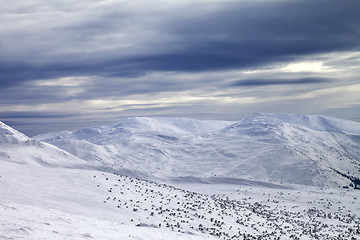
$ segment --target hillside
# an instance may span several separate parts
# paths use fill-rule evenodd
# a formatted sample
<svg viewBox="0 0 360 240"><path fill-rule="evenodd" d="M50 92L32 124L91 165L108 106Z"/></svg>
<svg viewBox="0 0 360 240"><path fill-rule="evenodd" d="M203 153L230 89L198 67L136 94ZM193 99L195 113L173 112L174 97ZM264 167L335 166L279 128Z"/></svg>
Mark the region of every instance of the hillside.
<svg viewBox="0 0 360 240"><path fill-rule="evenodd" d="M72 132L63 132L41 135L34 138L57 146L89 162L105 167L109 167L121 173L154 180L177 181L220 182L237 182L242 179L253 181L271 182L275 184L300 184L329 187L355 187L360 177L360 124L355 122L321 116L312 116L280 113L276 114L259 113L236 122L212 121L204 121L188 119L146 118L131 118L125 119L114 125L88 128Z"/></svg>
<svg viewBox="0 0 360 240"><path fill-rule="evenodd" d="M190 239L260 239L298 239L302 237L306 239L350 239L360 235L360 209L357 203L358 191L339 188L324 189L316 187L297 185L279 185L254 180L223 177L214 177L205 179L208 184L197 183L204 180L197 177L179 177L171 184L165 184L120 174L109 167L102 168L93 162L87 162L48 144L29 138L2 123L0 133L2 141L0 145L0 216L0 239L7 239L105 239L109 240L122 239ZM230 136L244 130L236 123L211 133L199 133L198 138ZM178 141L197 138L192 134L177 134ZM145 134L141 132L141 136L153 136L155 132ZM176 140L165 138L170 142Z"/></svg>
<svg viewBox="0 0 360 240"><path fill-rule="evenodd" d="M0 123L0 158L4 161L26 165L36 165L54 167L63 167L88 166L88 162L81 159L53 145L37 140L32 139L1 122Z"/></svg>

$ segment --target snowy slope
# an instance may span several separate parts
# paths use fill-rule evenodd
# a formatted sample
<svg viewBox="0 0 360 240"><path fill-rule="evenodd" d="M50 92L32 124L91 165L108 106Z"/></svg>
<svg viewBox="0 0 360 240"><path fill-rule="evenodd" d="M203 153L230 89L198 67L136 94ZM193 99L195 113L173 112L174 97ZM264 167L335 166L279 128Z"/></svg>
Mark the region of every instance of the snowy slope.
<svg viewBox="0 0 360 240"><path fill-rule="evenodd" d="M0 226L0 239L72 239L76 240L93 238L98 239L203 239L211 239L211 237L195 230L192 234L172 230L165 227L161 229L157 226L153 226L151 220L148 226L137 226L142 218L145 223L149 213L144 211L137 213L131 208L118 209L105 203L109 193L109 188L120 182L118 178L107 181L113 174L97 171L96 165L91 165L87 162L50 144L31 139L0 121ZM139 198L136 187L133 183L134 179L123 177L123 181L128 190L126 198ZM162 190L161 195L170 191L153 183L151 187ZM148 184L144 181L137 180L140 184ZM157 201L158 206L162 205ZM86 170L92 168L96 170Z"/></svg>
<svg viewBox="0 0 360 240"><path fill-rule="evenodd" d="M134 185L134 179L124 177L116 177L115 175L102 172L81 169L61 168L51 168L43 166L26 165L3 161L0 157L0 196L0 239L72 239L76 240L83 239L154 239L195 239L213 239L195 229L192 234L172 230L166 227L159 228L159 216L149 220L150 211L144 210L145 206L151 209L150 198L149 204L143 205L139 211L133 211L135 204L130 199L143 201L151 196L141 196L137 193L138 189ZM112 200L106 203L109 193L109 189L119 183L118 178L127 186L121 191L126 191L126 196L120 196L122 202ZM148 188L162 191L152 195L168 194L169 190L154 184ZM152 198L152 203L161 206L160 200ZM135 226L140 223L145 223L150 226ZM137 183L145 184L146 183L136 179ZM123 208L118 208L118 204L123 204ZM160 223L166 224L163 218Z"/></svg>
<svg viewBox="0 0 360 240"><path fill-rule="evenodd" d="M78 130L73 132L67 131L56 133L47 133L34 138L39 139L50 139L55 138L60 139L64 138L68 139L85 140L96 144L107 145L114 143L118 143L119 138L129 137L134 134L141 133L141 134L145 133L162 134L172 136L191 134L200 134L209 132L219 130L229 125L232 122L211 120L209 121L205 121L183 118L159 118L137 117L133 117L131 118L126 118L111 126L99 126Z"/></svg>
<svg viewBox="0 0 360 240"><path fill-rule="evenodd" d="M155 239L220 239L228 240L233 239L350 239L360 235L360 210L357 199L360 197L358 191L337 189L322 190L313 187L289 189L268 188L253 186L214 184L186 184L176 187L147 181L112 173L82 169L62 168L50 168L45 166L27 165L4 161L0 157L0 239L75 239L132 239L142 240Z"/></svg>
<svg viewBox="0 0 360 240"><path fill-rule="evenodd" d="M205 121L187 119L145 118L135 118L125 119L112 126L93 127L72 132L64 132L41 135L35 138L55 145L87 161L115 169L120 172L131 173L135 176L168 180L196 181L215 182L224 181L229 182L241 179L278 183L295 184L302 184L318 186L355 186L355 182L360 178L360 123L326 117L279 113L275 114L259 113L237 122Z"/></svg>
<svg viewBox="0 0 360 240"><path fill-rule="evenodd" d="M31 139L28 137L12 128L5 124L1 122L0 123L0 144L8 144L12 143L14 144L26 141Z"/></svg>
<svg viewBox="0 0 360 240"><path fill-rule="evenodd" d="M256 115L261 115L269 117L278 119L285 122L290 123L308 128L314 130L318 131L335 132L344 132L356 134L360 134L359 123L351 121L340 119L324 116L316 115L308 115L285 113L260 113Z"/></svg>
<svg viewBox="0 0 360 240"><path fill-rule="evenodd" d="M108 240L117 239L195 239L268 239L356 239L360 234L360 209L358 205L359 192L348 189L322 189L315 187L292 186L292 188L257 181L245 180L238 181L236 185L220 184L224 181L235 181L230 178L215 178L210 180L218 184L199 184L179 180L175 186L153 182L118 174L108 167L106 172L95 167L91 170L87 168L97 165L79 159L72 155L47 144L30 139L7 126L2 124L1 138L7 140L0 143L0 170L0 239L104 239ZM239 133L239 125L235 124L214 133L186 134L178 134L176 139L160 137L162 144L167 141L171 147L173 142L189 140L199 143L201 139L213 139ZM155 134L139 132L130 138L143 142ZM40 156L42 161L37 161Z"/></svg>
<svg viewBox="0 0 360 240"><path fill-rule="evenodd" d="M17 163L21 164L32 165L42 165L54 167L77 166L87 166L88 162L81 159L65 151L50 144L36 140L31 139L23 134L13 129L0 121L0 158L4 161Z"/></svg>

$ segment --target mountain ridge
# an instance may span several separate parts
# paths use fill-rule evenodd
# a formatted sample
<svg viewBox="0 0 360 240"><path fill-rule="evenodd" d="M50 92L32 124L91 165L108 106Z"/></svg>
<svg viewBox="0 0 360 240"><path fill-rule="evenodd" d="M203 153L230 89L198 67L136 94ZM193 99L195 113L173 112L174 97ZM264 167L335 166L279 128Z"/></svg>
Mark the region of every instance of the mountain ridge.
<svg viewBox="0 0 360 240"><path fill-rule="evenodd" d="M150 177L161 179L192 177L206 179L213 177L255 180L278 183L329 186L350 186L352 181L338 173L346 174L352 177L359 178L360 168L359 160L360 152L360 123L323 116L280 113L258 113L236 122L197 120L168 118L133 118L120 121L114 125L94 127L71 132L46 134L35 137L55 145L87 161L119 170L138 171Z"/></svg>
<svg viewBox="0 0 360 240"><path fill-rule="evenodd" d="M72 167L76 166L87 165L87 162L77 157L70 153L51 144L30 138L0 121L0 159L10 162L27 165L38 165L52 167Z"/></svg>
<svg viewBox="0 0 360 240"><path fill-rule="evenodd" d="M29 140L31 139L24 134L12 128L4 123L0 121L0 144L5 144L12 143L14 144L25 141Z"/></svg>

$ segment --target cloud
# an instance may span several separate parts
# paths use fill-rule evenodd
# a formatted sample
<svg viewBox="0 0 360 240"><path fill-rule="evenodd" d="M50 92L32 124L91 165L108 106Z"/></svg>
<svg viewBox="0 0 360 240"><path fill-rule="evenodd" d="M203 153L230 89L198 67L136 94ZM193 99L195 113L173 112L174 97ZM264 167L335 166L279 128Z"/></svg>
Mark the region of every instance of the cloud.
<svg viewBox="0 0 360 240"><path fill-rule="evenodd" d="M306 113L328 109L328 99L340 99L338 106L353 106L357 104L357 97L346 98L340 97L341 90L358 83L360 56L360 14L360 0L339 1L335 0L298 0L290 1L244 0L240 1L186 0L127 1L121 0L92 1L88 0L58 2L41 0L7 2L0 0L2 21L0 29L0 107L3 113L0 117L8 119L17 119L25 124L33 112L40 126L50 120L49 130L60 119L67 119L63 126L84 122L98 123L136 114L170 116L207 117L236 120L254 112L271 110L278 111L297 110ZM335 89L339 91L316 95L322 89ZM310 102L314 100L321 102L315 110Z"/></svg>
<svg viewBox="0 0 360 240"><path fill-rule="evenodd" d="M10 111L8 112L0 112L0 118L3 119L8 118L13 119L30 119L34 118L49 119L47 118L55 119L68 118L76 116L75 114L60 114L48 113L42 112L34 114L34 112L28 112L24 111L18 112L14 111Z"/></svg>
<svg viewBox="0 0 360 240"><path fill-rule="evenodd" d="M242 2L225 5L221 9L210 14L200 15L192 12L181 18L171 18L165 27L176 40L177 49L159 54L151 54L132 60L149 69L185 71L202 71L212 69L223 69L257 67L266 64L293 60L304 55L359 48L358 38L360 33L360 27L353 23L360 21L360 16L355 9L360 6L357 1L347 1L345 5L335 1L292 1L288 2L280 1L262 2L257 1L253 2Z"/></svg>
<svg viewBox="0 0 360 240"><path fill-rule="evenodd" d="M240 87L249 86L259 86L278 85L293 85L312 84L316 84L329 82L333 81L333 79L325 78L319 78L312 77L314 78L307 77L309 78L284 79L255 79L241 80L235 81L230 84L230 86Z"/></svg>
<svg viewBox="0 0 360 240"><path fill-rule="evenodd" d="M35 1L33 7L27 6L16 11L5 9L3 25L1 32L2 44L0 48L3 57L0 61L2 76L0 87L6 87L18 82L42 79L51 79L70 76L86 76L93 75L104 77L140 76L153 71L184 71L189 72L257 67L267 64L294 60L304 55L344 50L359 49L360 27L357 23L360 19L358 12L360 5L359 1L350 0L345 2L323 1L272 1L210 2L206 3L186 1L180 5L171 2L160 8L160 2L154 2L155 6L148 3L126 4L124 2L108 1L97 3L86 1L73 5L64 4L59 6L44 3L44 7L39 7Z"/></svg>

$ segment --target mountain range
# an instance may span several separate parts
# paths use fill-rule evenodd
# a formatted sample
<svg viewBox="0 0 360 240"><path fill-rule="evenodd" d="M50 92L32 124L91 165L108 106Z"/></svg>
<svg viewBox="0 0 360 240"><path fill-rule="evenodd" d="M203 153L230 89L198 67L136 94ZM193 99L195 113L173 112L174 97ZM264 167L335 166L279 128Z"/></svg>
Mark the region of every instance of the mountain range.
<svg viewBox="0 0 360 240"><path fill-rule="evenodd" d="M47 134L30 138L1 122L0 123L0 239L69 239L73 240L102 239L106 240L125 239L183 240L220 239L356 239L360 234L360 208L358 204L359 192L353 188L359 188L360 123L326 117L279 113L275 114L259 113L236 122L200 120L180 118L126 118L111 126L101 126Z"/></svg>
<svg viewBox="0 0 360 240"><path fill-rule="evenodd" d="M33 138L56 146L86 161L91 165L109 168L128 175L161 181L236 182L245 180L254 181L270 182L276 184L297 184L330 187L357 187L360 171L360 123L322 116L314 116L284 113L259 113L236 122L199 120L180 118L157 118L137 117L124 119L113 125L86 128L75 131L69 131L50 133L37 136Z"/></svg>

